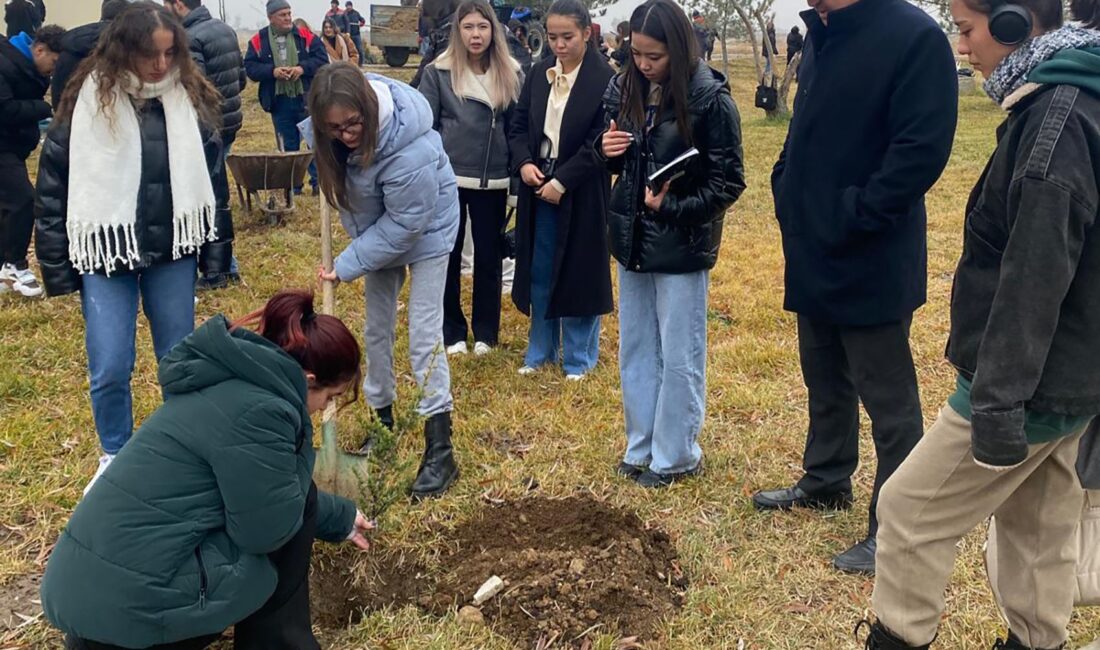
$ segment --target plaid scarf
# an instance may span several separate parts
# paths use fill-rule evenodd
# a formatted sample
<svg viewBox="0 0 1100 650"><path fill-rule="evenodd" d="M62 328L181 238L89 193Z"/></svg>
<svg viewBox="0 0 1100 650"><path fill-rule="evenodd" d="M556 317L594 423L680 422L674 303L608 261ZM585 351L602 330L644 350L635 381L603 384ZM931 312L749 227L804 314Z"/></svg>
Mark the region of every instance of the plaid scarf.
<svg viewBox="0 0 1100 650"><path fill-rule="evenodd" d="M1100 46L1100 32L1071 25L1067 25L1061 28L1028 40L1002 60L994 72L984 84L984 91L999 105L1003 104L1006 98L1026 83L1032 71L1038 66L1064 50L1096 47Z"/></svg>

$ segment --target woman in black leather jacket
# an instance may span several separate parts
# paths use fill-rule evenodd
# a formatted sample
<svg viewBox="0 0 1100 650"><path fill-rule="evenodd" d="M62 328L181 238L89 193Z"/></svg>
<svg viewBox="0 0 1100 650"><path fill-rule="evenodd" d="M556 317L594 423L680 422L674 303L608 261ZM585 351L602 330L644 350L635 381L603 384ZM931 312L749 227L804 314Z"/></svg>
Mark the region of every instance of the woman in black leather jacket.
<svg viewBox="0 0 1100 650"><path fill-rule="evenodd" d="M228 211L217 211L210 176L221 163L219 127L221 97L192 62L183 25L162 7L141 2L128 7L105 30L92 56L86 60L68 85L42 150L37 178L36 251L49 297L80 291L85 325L93 414L103 451L97 478L131 436L133 425L130 380L134 364L138 304L148 318L158 360L193 330L196 266L207 274L228 272L232 232Z"/></svg>
<svg viewBox="0 0 1100 650"><path fill-rule="evenodd" d="M627 451L618 471L646 487L662 487L699 472L703 455L696 441L704 420L708 273L717 259L725 213L745 188L739 118L724 77L701 61L691 25L682 9L670 0L650 0L635 10L630 20L631 54L622 72L611 81L604 99L610 125L597 147L618 179L612 190L608 220L610 250L619 263L620 322L632 324L620 332L620 364L627 433ZM648 176L693 148L699 153L682 167L682 173L652 190L648 185Z"/></svg>

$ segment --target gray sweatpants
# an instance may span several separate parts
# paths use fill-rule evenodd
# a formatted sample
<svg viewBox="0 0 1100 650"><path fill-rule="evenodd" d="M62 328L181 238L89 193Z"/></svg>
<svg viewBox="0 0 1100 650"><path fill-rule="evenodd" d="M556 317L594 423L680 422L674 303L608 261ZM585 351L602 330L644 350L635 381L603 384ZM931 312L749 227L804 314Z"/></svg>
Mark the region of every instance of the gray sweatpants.
<svg viewBox="0 0 1100 650"><path fill-rule="evenodd" d="M411 278L408 308L409 352L412 369L421 393L417 411L421 416L428 417L452 410L449 367L444 349L442 332L444 291L449 254L408 265ZM379 409L393 404L396 394L396 380L394 368L394 353L398 297L405 280L406 267L398 267L365 274L366 329L365 336L367 370L364 386L365 399L372 408Z"/></svg>

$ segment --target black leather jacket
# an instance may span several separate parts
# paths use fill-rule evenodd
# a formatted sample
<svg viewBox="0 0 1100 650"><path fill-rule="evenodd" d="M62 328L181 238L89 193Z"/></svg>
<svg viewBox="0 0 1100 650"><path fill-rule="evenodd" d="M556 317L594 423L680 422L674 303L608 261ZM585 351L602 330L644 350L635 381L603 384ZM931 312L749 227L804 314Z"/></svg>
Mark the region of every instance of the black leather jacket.
<svg viewBox="0 0 1100 650"><path fill-rule="evenodd" d="M962 255L956 270L951 301L951 327L946 356L962 375L972 380L971 396L974 454L981 461L1003 466L1024 460L1015 455L1026 449L1024 425L1026 411L1083 416L1100 414L1100 251L1100 180L1100 97L1072 86L1044 86L1015 105L997 132L998 145L967 204Z"/></svg>
<svg viewBox="0 0 1100 650"><path fill-rule="evenodd" d="M0 36L0 116L0 152L14 154L24 161L37 146L40 135L38 122L51 116L51 108L43 99L48 86L48 79L39 74L34 64L6 38Z"/></svg>
<svg viewBox="0 0 1100 650"><path fill-rule="evenodd" d="M222 128L223 137L235 135L242 125L243 119L241 93L247 83L240 46L236 32L226 24L212 17L208 8L201 6L191 11L182 21L189 38L191 55L198 66L223 97L222 108L223 123Z"/></svg>
<svg viewBox="0 0 1100 650"><path fill-rule="evenodd" d="M54 122L43 144L37 178L35 239L36 253L47 295L54 296L75 292L81 288L80 276L71 263L66 223L69 169L70 124ZM142 167L136 218L136 234L140 261L134 265L134 271L173 261L173 212L168 155L168 146L164 112L159 100L149 100L138 112L142 144ZM228 211L215 211L216 240L203 245L199 257L200 269L206 274L224 273L229 269L233 231ZM221 147L218 131L203 129L204 148L207 166L212 174L221 163ZM128 272L124 269L115 269L114 275Z"/></svg>
<svg viewBox="0 0 1100 650"><path fill-rule="evenodd" d="M725 213L745 189L740 120L725 77L700 60L692 76L689 92L689 112L692 125L692 143L685 142L678 130L674 114L664 113L647 133L643 125L633 125L619 118L620 98L620 75L612 79L604 98L608 121L615 118L620 130L631 131L636 140L624 155L608 161L609 170L620 175L611 192L608 218L609 244L613 256L629 270L637 272L686 273L714 268L719 252ZM685 175L673 182L658 212L649 211L644 204L645 178L690 148L696 147L701 154L689 166ZM598 154L603 155L599 138L595 144Z"/></svg>

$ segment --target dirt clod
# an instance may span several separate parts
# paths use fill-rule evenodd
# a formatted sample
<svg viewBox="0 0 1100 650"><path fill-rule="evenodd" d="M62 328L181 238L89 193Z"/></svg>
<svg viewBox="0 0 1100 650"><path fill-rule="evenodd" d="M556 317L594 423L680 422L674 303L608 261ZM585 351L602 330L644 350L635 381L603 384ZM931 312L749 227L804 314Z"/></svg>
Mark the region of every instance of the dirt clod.
<svg viewBox="0 0 1100 650"><path fill-rule="evenodd" d="M460 623L474 627L480 627L486 624L485 618L480 610L476 607L467 605L461 608L457 614L457 619Z"/></svg>

